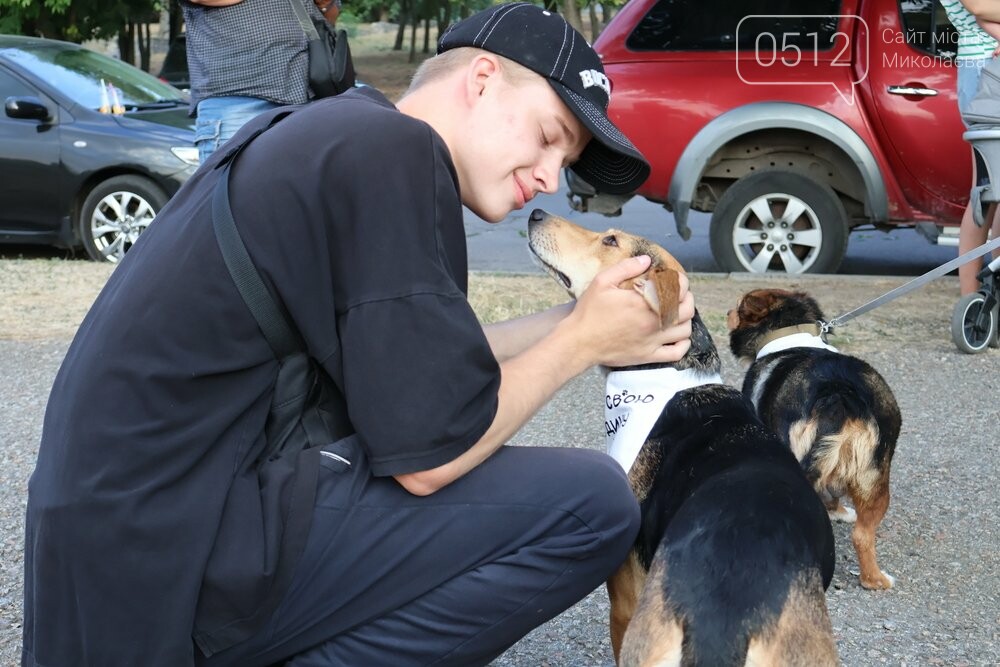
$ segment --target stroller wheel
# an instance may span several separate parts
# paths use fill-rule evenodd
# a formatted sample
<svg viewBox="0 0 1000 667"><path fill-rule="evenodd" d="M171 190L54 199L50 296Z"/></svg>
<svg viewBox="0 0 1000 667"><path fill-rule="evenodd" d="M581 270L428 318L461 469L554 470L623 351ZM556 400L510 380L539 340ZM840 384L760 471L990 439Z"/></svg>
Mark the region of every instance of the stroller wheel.
<svg viewBox="0 0 1000 667"><path fill-rule="evenodd" d="M989 342L989 347L995 349L1000 348L1000 307L1000 303L994 306L992 313L993 323L993 334Z"/></svg>
<svg viewBox="0 0 1000 667"><path fill-rule="evenodd" d="M985 350L996 337L998 324L996 309L985 309L985 296L978 292L963 296L956 305L953 313L951 329L953 341L960 351L970 354L980 353Z"/></svg>

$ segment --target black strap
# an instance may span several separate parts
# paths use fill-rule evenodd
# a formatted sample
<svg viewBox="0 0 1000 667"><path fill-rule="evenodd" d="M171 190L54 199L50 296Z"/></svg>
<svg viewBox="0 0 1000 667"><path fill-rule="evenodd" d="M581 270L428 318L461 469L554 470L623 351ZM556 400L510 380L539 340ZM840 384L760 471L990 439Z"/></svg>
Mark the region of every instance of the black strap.
<svg viewBox="0 0 1000 667"><path fill-rule="evenodd" d="M300 0L288 0L304 33L309 40L318 40L319 36L315 27L305 8L302 4Z"/></svg>
<svg viewBox="0 0 1000 667"><path fill-rule="evenodd" d="M212 224L226 267L279 362L274 394L265 428L266 442L251 470L260 475L261 503L282 501L281 527L267 527L273 537L277 529L280 541L274 577L269 588L248 616L232 620L221 611L213 617L208 611L209 630L195 630L194 640L206 656L222 651L257 634L284 599L309 535L317 492L322 446L353 434L340 386L307 354L305 344L268 289L252 261L236 226L229 200L229 181L231 164L248 143L292 112L284 111L276 114L269 124L252 132L245 140L222 157L214 168L222 170L212 196ZM284 450L280 457L271 455L282 446ZM303 439L296 430L300 425L305 434Z"/></svg>
<svg viewBox="0 0 1000 667"><path fill-rule="evenodd" d="M240 293L253 315L278 359L282 359L301 350L303 346L268 290L253 263L235 224L230 205L228 190L230 167L233 161L249 142L284 116L280 116L267 126L254 133L236 149L227 154L218 167L223 168L213 194L212 209L213 228L226 265Z"/></svg>

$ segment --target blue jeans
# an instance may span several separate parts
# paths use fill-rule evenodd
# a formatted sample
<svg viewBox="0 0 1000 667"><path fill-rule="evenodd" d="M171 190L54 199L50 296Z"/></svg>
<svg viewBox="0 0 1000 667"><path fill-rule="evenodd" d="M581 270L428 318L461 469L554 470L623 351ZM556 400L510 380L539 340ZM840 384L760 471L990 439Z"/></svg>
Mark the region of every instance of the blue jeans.
<svg viewBox="0 0 1000 667"><path fill-rule="evenodd" d="M200 162L204 164L209 155L231 138L244 124L256 116L281 105L263 99L241 96L208 97L198 103L195 132L195 144L199 151Z"/></svg>

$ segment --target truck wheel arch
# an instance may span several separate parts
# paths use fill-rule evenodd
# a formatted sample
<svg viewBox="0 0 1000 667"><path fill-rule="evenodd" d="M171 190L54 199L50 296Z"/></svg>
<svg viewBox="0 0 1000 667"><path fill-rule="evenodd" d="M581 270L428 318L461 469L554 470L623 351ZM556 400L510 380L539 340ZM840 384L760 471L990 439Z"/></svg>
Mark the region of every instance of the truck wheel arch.
<svg viewBox="0 0 1000 667"><path fill-rule="evenodd" d="M888 218L888 202L883 177L873 154L863 140L844 122L826 112L800 104L781 102L762 102L745 105L727 112L710 122L696 134L686 147L675 167L667 198L668 206L673 212L680 233L685 239L691 234L687 226L687 218L705 174L719 154L731 144L751 134L769 130L795 132L816 137L838 150L855 169L863 190L865 215L872 223L885 222Z"/></svg>

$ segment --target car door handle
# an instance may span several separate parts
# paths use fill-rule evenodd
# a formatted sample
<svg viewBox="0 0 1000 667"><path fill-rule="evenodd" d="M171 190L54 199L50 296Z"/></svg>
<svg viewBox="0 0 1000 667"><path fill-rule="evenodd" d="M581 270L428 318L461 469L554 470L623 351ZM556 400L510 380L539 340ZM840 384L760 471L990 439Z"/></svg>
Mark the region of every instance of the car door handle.
<svg viewBox="0 0 1000 667"><path fill-rule="evenodd" d="M889 86L887 91L891 94L900 95L925 96L934 96L938 95L938 91L934 89L920 87L904 86Z"/></svg>

